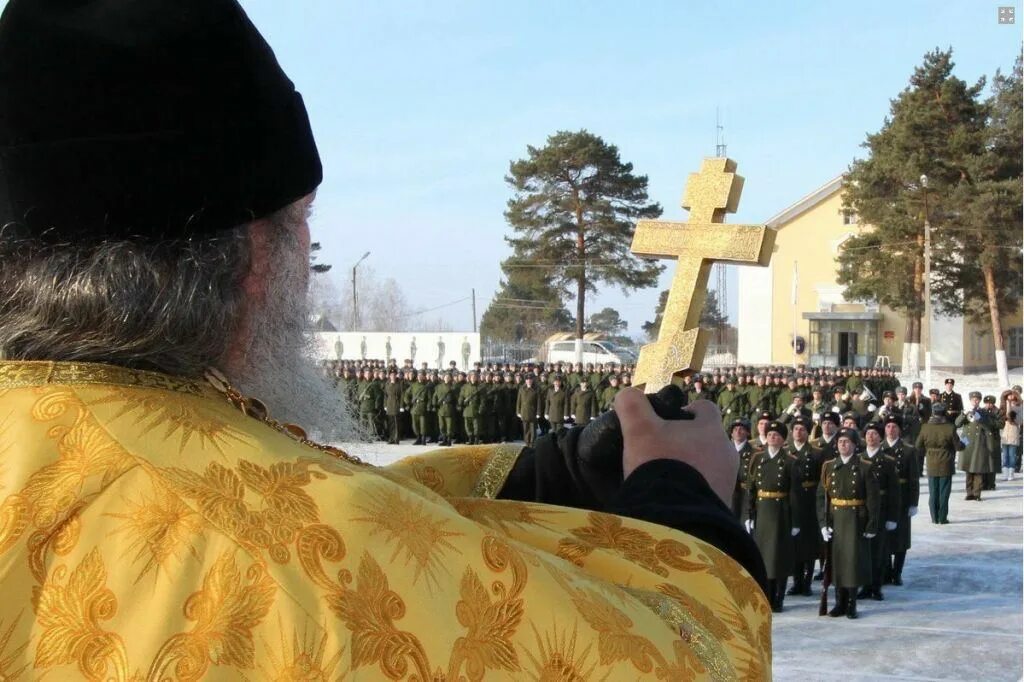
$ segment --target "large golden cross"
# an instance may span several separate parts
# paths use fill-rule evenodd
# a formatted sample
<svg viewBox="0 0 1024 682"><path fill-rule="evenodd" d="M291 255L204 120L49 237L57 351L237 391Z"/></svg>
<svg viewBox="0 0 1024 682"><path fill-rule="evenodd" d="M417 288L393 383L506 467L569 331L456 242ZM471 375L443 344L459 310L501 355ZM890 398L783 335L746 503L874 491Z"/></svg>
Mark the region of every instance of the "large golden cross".
<svg viewBox="0 0 1024 682"><path fill-rule="evenodd" d="M634 386L643 384L645 392L653 393L672 382L674 377L700 370L707 344L707 333L699 328L699 319L705 302L710 268L716 262L769 265L776 231L763 225L724 225L725 214L736 212L743 186L743 178L735 174L736 162L726 158L705 158L700 173L690 173L681 207L690 211L690 222L678 222L643 220L638 223L630 249L637 256L677 259L677 267L664 311L657 341L642 347L633 381Z"/></svg>

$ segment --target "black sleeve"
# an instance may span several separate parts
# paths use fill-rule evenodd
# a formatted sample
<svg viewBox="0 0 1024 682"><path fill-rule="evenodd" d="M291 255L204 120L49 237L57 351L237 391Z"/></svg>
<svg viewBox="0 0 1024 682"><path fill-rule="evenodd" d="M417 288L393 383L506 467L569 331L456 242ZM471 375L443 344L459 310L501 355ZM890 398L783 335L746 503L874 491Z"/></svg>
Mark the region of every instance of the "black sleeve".
<svg viewBox="0 0 1024 682"><path fill-rule="evenodd" d="M672 460L656 460L640 466L625 481L621 481L621 470L616 481L613 474L591 471L574 456L579 429L571 429L557 439L550 437L538 439L536 447L524 450L498 495L498 499L516 499L611 513L666 526L694 536L716 547L741 564L764 589L766 585L766 572L759 550L754 542L696 469L684 463Z"/></svg>

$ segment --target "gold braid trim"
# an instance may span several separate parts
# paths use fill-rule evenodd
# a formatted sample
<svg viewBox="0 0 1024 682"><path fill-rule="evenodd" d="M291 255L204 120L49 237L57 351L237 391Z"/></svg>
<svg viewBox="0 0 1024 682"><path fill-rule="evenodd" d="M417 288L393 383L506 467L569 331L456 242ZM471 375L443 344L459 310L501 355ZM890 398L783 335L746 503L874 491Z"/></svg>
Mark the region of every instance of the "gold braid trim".
<svg viewBox="0 0 1024 682"><path fill-rule="evenodd" d="M2 361L0 365L0 389L22 388L49 384L58 385L112 385L159 389L199 396L210 396L214 394L205 381L171 376L155 372L125 368L111 365L79 362L29 361Z"/></svg>
<svg viewBox="0 0 1024 682"><path fill-rule="evenodd" d="M654 612L660 618L673 626L690 646L693 652L705 667L711 679L724 681L737 679L736 671L725 651L723 645L698 619L675 600L660 594L618 584L618 587Z"/></svg>
<svg viewBox="0 0 1024 682"><path fill-rule="evenodd" d="M500 445L495 447L483 468L469 497L475 498L495 499L503 486L525 446L519 445Z"/></svg>

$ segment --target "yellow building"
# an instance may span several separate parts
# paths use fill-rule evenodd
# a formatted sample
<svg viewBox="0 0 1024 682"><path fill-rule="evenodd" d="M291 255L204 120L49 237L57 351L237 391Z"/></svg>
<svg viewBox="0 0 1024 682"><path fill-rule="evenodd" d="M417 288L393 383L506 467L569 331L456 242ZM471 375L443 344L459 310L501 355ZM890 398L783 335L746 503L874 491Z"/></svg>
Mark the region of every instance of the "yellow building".
<svg viewBox="0 0 1024 682"><path fill-rule="evenodd" d="M905 320L898 312L876 304L848 302L843 295L843 287L837 283L837 254L846 240L872 227L858 224L857 217L842 210L842 176L838 176L766 221L778 231L772 263L766 268L739 268L738 361L743 364L804 364L810 366L872 366L880 364L902 365ZM987 371L995 368L992 338L989 324L975 325L959 317L932 316L930 341L933 369L952 371ZM1003 319L1009 366L1022 365L1022 315L1019 311ZM924 367L923 351L918 363Z"/></svg>

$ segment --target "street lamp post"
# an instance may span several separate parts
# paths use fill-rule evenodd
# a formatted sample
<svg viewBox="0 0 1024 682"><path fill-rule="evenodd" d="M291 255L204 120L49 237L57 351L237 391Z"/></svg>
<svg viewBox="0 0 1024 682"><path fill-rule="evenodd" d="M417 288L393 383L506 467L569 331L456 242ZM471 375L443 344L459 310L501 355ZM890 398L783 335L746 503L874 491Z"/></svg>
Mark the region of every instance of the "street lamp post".
<svg viewBox="0 0 1024 682"><path fill-rule="evenodd" d="M369 250L352 266L352 286L353 290L352 317L352 327L353 331L357 331L360 324L358 312L356 277L358 265L370 255Z"/></svg>
<svg viewBox="0 0 1024 682"><path fill-rule="evenodd" d="M922 342L925 349L925 387L932 387L932 370L930 340L931 326L931 234L929 218L927 197L928 177L922 173L920 179L923 195L924 207L924 315L926 327L922 325L921 332Z"/></svg>

